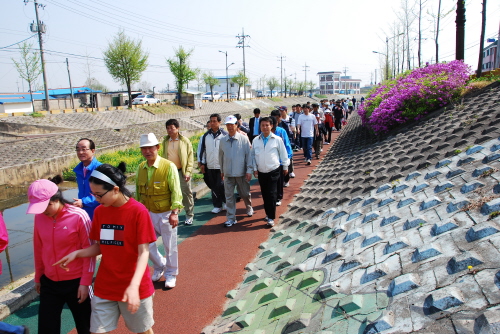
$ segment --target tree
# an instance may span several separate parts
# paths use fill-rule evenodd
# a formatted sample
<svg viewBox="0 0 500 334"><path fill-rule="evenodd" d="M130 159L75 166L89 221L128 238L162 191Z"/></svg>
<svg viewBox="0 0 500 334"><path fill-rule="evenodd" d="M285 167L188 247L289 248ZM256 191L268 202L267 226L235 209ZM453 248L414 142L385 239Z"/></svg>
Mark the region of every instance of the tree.
<svg viewBox="0 0 500 334"><path fill-rule="evenodd" d="M285 95L284 97L286 98L287 96L287 91L289 92L289 96L292 88L293 82L291 78L285 77L283 81L284 81Z"/></svg>
<svg viewBox="0 0 500 334"><path fill-rule="evenodd" d="M195 73L195 79L197 86L197 90L200 91L201 91L203 86L202 86L204 82L203 73L201 70L202 69L196 68L198 69L194 69Z"/></svg>
<svg viewBox="0 0 500 334"><path fill-rule="evenodd" d="M486 4L487 0L483 0L482 7L482 24L481 28L480 45L479 52L478 67L476 75L478 79L482 75L483 57L484 43L485 37L486 17Z"/></svg>
<svg viewBox="0 0 500 334"><path fill-rule="evenodd" d="M239 101L240 97L240 92L242 85L244 89L247 87L245 87L249 80L244 74L245 73L241 70L239 71L238 71L237 75L231 78L231 82L232 82L238 85L238 94L237 98Z"/></svg>
<svg viewBox="0 0 500 334"><path fill-rule="evenodd" d="M306 83L302 81L295 83L295 88L297 91L298 95L303 95L306 90Z"/></svg>
<svg viewBox="0 0 500 334"><path fill-rule="evenodd" d="M219 84L219 80L218 79L214 77L212 72L208 72L203 74L203 77L205 84L209 85L211 93L212 98L212 102L214 100L213 95L213 87L218 84Z"/></svg>
<svg viewBox="0 0 500 334"><path fill-rule="evenodd" d="M91 88L92 90L96 90L106 92L108 91L108 87L98 81L96 78L89 78L85 81L84 86Z"/></svg>
<svg viewBox="0 0 500 334"><path fill-rule="evenodd" d="M135 41L125 35L123 31L120 31L115 37L113 41L108 44L108 48L104 53L104 61L109 73L113 78L115 80L126 86L128 91L128 99L129 109L132 105L131 88L133 83L140 81L141 75L148 65L148 53L145 53L142 49L142 44L141 40Z"/></svg>
<svg viewBox="0 0 500 334"><path fill-rule="evenodd" d="M167 59L168 64L171 72L176 79L175 83L177 92L178 104L180 104L181 95L185 90L186 85L191 81L195 79L196 75L196 71L190 67L189 63L189 59L195 49L186 50L181 46L175 51L175 57Z"/></svg>
<svg viewBox="0 0 500 334"><path fill-rule="evenodd" d="M151 92L152 90L152 84L150 82L144 81L142 81L136 85L136 89L142 92Z"/></svg>
<svg viewBox="0 0 500 334"><path fill-rule="evenodd" d="M40 60L40 56L38 52L32 50L32 45L27 42L22 43L24 44L18 44L20 51L20 60L18 61L12 58L16 68L21 78L27 81L29 89L30 96L32 107L33 113L35 110L34 103L32 93L32 86L41 73L42 71Z"/></svg>
<svg viewBox="0 0 500 334"><path fill-rule="evenodd" d="M431 22L433 27L433 31L432 32L435 45L435 60L437 64L439 61L439 44L438 42L439 38L439 34L441 30L440 27L440 21L454 11L454 7L453 7L446 12L442 13L441 5L442 1L443 0L438 0L438 9L436 14L432 11L427 10L427 14L431 17L430 22Z"/></svg>
<svg viewBox="0 0 500 334"><path fill-rule="evenodd" d="M306 83L306 86L309 91L310 91L310 95L312 96L312 91L315 87L315 83L312 81L310 81Z"/></svg>
<svg viewBox="0 0 500 334"><path fill-rule="evenodd" d="M269 88L271 92L271 99L273 96L273 91L278 85L279 87L279 82L277 78L273 77L270 77L266 82L266 83Z"/></svg>

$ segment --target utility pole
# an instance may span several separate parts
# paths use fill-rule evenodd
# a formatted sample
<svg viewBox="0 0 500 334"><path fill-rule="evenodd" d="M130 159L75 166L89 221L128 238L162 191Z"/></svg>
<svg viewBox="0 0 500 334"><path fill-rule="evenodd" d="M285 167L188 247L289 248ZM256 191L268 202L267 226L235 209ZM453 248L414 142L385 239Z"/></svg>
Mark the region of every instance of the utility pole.
<svg viewBox="0 0 500 334"><path fill-rule="evenodd" d="M481 77L482 74L483 58L484 42L485 38L486 15L486 1L488 0L483 0L482 6L482 24L480 42L480 46L478 62L478 66L477 70L476 75L477 78Z"/></svg>
<svg viewBox="0 0 500 334"><path fill-rule="evenodd" d="M305 66L301 66L305 68L304 69L303 71L305 72L305 79L304 83L308 82L307 81L307 71L310 71L307 69L311 66L307 66L307 63L305 63Z"/></svg>
<svg viewBox="0 0 500 334"><path fill-rule="evenodd" d="M33 1L35 8L36 20L36 24L32 23L31 26L31 32L37 32L38 34L40 52L43 77L45 94L46 110L50 110L48 89L45 67L44 53L43 46L43 41L42 34L46 32L46 27L44 23L39 21L38 8L40 7L43 9L46 5L38 4L37 0ZM31 1L29 0L24 0L25 5Z"/></svg>
<svg viewBox="0 0 500 334"><path fill-rule="evenodd" d="M344 94L348 95L347 94L347 74L346 76L348 68L346 67L344 67L344 76L345 80L344 85L345 90L344 88Z"/></svg>
<svg viewBox="0 0 500 334"><path fill-rule="evenodd" d="M245 39L250 37L249 35L245 35L244 33L244 29L242 27L242 34L235 37L239 39L238 43L237 48L242 48L243 50L243 72L246 79L245 55L245 47L250 47L247 45L245 45ZM244 98L246 101L246 83L244 86Z"/></svg>
<svg viewBox="0 0 500 334"><path fill-rule="evenodd" d="M464 60L465 40L465 24L466 20L465 15L465 0L457 0L456 19L456 60Z"/></svg>
<svg viewBox="0 0 500 334"><path fill-rule="evenodd" d="M75 108L74 103L74 93L73 91L71 78L70 73L68 58L66 58L66 60L68 75L69 83L71 95L71 100L73 110Z"/></svg>
<svg viewBox="0 0 500 334"><path fill-rule="evenodd" d="M280 83L281 96L283 96L283 59L287 57L281 54L281 56L278 56L278 61L280 61L280 72L281 76ZM285 94L286 96L286 93Z"/></svg>

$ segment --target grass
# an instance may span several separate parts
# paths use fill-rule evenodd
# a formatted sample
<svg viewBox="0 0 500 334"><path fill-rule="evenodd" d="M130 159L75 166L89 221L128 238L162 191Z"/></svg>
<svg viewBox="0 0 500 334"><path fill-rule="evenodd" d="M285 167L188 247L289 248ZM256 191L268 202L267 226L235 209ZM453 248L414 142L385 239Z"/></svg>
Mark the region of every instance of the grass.
<svg viewBox="0 0 500 334"><path fill-rule="evenodd" d="M314 94L315 97L323 99L328 97L327 96L322 94Z"/></svg>
<svg viewBox="0 0 500 334"><path fill-rule="evenodd" d="M186 109L187 108L181 106L175 105L158 105L156 106L142 106L141 108L145 110L154 114L171 114L185 111Z"/></svg>
<svg viewBox="0 0 500 334"><path fill-rule="evenodd" d="M32 112L34 113L24 114L24 116L39 117L44 117L45 115L41 113L37 112Z"/></svg>
<svg viewBox="0 0 500 334"><path fill-rule="evenodd" d="M283 100L281 98L273 97L268 99L272 100L270 101L276 102L280 102Z"/></svg>
<svg viewBox="0 0 500 334"><path fill-rule="evenodd" d="M103 163L109 164L116 166L122 161L127 164L127 173L134 173L141 162L144 161L141 151L139 147L116 151L114 152L101 154L96 156L99 161ZM63 170L63 179L65 180L72 181L76 180L76 176L73 170L78 163L76 163ZM195 161L196 159L196 154L198 146L202 133L200 133L189 138L193 146L193 150L195 155ZM203 174L193 174L193 180L203 179ZM159 151L162 151L161 143Z"/></svg>

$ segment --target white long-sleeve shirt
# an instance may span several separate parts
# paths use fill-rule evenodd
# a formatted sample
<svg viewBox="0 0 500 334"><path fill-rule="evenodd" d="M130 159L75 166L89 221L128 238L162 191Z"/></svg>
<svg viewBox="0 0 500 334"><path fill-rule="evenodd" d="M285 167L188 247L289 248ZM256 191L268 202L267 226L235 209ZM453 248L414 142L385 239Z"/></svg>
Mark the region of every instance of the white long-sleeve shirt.
<svg viewBox="0 0 500 334"><path fill-rule="evenodd" d="M265 146L264 143L263 134L261 134L253 140L251 154L254 171L258 171L264 173L268 173L276 169L280 166L280 161L285 171L290 163L286 149L282 139L278 136L272 133L271 133Z"/></svg>

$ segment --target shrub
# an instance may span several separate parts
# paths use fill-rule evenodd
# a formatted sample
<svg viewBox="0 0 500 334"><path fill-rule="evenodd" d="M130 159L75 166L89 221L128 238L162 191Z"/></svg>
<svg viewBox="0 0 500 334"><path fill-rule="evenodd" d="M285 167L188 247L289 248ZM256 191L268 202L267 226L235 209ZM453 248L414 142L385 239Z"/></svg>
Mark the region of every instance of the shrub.
<svg viewBox="0 0 500 334"><path fill-rule="evenodd" d="M327 98L327 96L322 94L314 94L315 97L325 99L323 98Z"/></svg>
<svg viewBox="0 0 500 334"><path fill-rule="evenodd" d="M358 109L363 125L368 127L376 134L385 133L396 127L411 121L420 119L424 115L435 109L446 105L459 96L469 77L470 69L463 61L456 60L448 63L439 63L416 69L407 72L374 88L368 95L364 105Z"/></svg>

